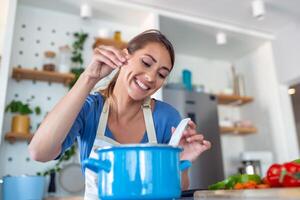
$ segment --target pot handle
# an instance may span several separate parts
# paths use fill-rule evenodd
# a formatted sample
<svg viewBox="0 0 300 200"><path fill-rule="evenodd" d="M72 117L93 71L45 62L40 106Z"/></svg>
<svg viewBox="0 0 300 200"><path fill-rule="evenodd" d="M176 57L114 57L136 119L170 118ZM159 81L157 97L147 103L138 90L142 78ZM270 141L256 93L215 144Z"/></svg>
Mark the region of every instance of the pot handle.
<svg viewBox="0 0 300 200"><path fill-rule="evenodd" d="M187 160L181 160L180 162L180 166L179 166L181 171L183 171L187 169L192 166L192 165L191 161Z"/></svg>
<svg viewBox="0 0 300 200"><path fill-rule="evenodd" d="M87 168L88 168L93 171L97 173L101 170L103 170L108 173L109 171L110 173L111 167L111 162L109 160L105 160L101 161L96 159L90 158L86 159L85 159L82 164L84 169Z"/></svg>

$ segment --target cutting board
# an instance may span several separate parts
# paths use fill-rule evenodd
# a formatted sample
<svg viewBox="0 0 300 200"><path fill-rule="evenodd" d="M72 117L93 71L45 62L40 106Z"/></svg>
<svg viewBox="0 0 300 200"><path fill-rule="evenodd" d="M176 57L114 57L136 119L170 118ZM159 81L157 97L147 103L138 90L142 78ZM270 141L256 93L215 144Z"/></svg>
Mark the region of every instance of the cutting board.
<svg viewBox="0 0 300 200"><path fill-rule="evenodd" d="M270 189L262 189L234 190L213 190L215 191L208 190L196 191L194 194L194 199L207 199L205 200L214 199L251 199L256 200L260 199L266 200L264 199L273 200L279 199L281 200L286 199L290 200L291 199L296 199L300 200L300 188L274 188Z"/></svg>

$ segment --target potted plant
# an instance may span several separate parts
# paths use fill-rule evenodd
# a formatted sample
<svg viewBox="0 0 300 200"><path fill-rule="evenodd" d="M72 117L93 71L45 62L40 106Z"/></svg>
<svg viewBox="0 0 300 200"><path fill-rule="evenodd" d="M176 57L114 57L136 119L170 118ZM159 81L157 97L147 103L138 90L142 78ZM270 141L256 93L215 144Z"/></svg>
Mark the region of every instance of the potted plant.
<svg viewBox="0 0 300 200"><path fill-rule="evenodd" d="M39 106L38 106L33 109L30 108L29 105L20 101L17 101L13 100L6 106L5 111L6 112L16 113L16 115L14 115L12 119L11 130L12 133L17 134L23 135L30 134L29 130L30 128L30 119L29 114L35 112L35 114L39 115L41 112L41 110Z"/></svg>

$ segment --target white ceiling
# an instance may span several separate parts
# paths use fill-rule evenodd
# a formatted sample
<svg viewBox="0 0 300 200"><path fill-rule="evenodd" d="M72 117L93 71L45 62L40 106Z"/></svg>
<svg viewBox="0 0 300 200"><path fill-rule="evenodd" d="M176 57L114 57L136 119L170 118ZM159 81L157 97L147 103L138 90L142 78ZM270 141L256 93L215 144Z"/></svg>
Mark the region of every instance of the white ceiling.
<svg viewBox="0 0 300 200"><path fill-rule="evenodd" d="M79 7L82 2L88 2L92 5L93 11L93 17L97 18L106 19L135 26L142 23L143 18L151 11L157 11L162 15L160 23L161 30L172 40L177 52L191 55L224 60L232 60L238 58L260 46L264 42L270 40L266 37L259 37L260 33L273 36L284 27L293 22L300 20L300 0L264 0L266 4L266 15L264 20L259 21L251 16L251 4L252 0L56 0L55 3L51 0L20 0L21 3L59 11L71 13L79 16ZM228 36L228 43L223 46L217 46L215 40L215 35L219 30L224 31L217 25L220 24L229 27L225 32ZM197 21L175 20L169 15L163 15L167 13L183 16L189 16ZM201 20L208 20L213 26L201 23ZM234 30L236 28L241 30Z"/></svg>
<svg viewBox="0 0 300 200"><path fill-rule="evenodd" d="M266 9L266 15L264 20L258 21L251 16L251 4L252 0L121 0L125 2L133 2L138 4L167 10L188 15L230 24L246 28L250 28L264 32L275 33L285 26L293 21L300 21L300 0L264 0Z"/></svg>

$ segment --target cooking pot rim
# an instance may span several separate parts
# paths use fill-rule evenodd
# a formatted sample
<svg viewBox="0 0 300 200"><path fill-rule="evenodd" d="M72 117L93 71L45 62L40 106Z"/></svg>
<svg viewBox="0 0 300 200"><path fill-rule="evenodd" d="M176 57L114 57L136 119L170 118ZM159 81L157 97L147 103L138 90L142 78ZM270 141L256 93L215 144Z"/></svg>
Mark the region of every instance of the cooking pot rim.
<svg viewBox="0 0 300 200"><path fill-rule="evenodd" d="M108 146L96 148L95 151L96 152L104 150L106 151L109 150L129 148L129 149L134 148L151 148L155 147L159 148L174 149L172 150L182 151L183 149L182 147L178 146L174 146L166 144L156 144L144 143L142 144L124 144L112 146Z"/></svg>

